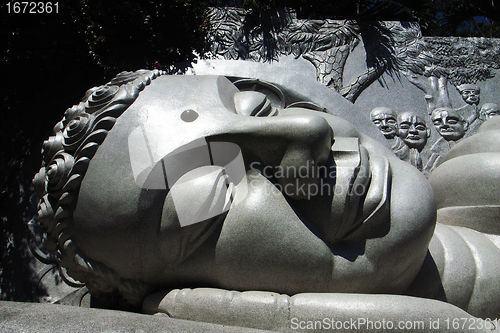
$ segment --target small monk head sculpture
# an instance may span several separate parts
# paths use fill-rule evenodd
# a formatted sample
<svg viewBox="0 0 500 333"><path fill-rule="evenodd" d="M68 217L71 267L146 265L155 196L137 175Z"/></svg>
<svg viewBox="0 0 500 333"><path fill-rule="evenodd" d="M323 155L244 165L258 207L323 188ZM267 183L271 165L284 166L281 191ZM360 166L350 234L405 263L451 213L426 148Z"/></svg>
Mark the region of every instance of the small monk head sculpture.
<svg viewBox="0 0 500 333"><path fill-rule="evenodd" d="M480 89L477 85L473 84L463 84L457 87L457 88L465 102L470 105L478 105L480 100Z"/></svg>
<svg viewBox="0 0 500 333"><path fill-rule="evenodd" d="M406 143L409 148L414 148L418 150L418 151L422 151L427 142L427 140L430 136L430 129L427 128L425 121L423 118L411 112L404 112L398 116L398 136Z"/></svg>
<svg viewBox="0 0 500 333"><path fill-rule="evenodd" d="M387 139L392 139L396 136L398 127L397 126L397 114L391 109L387 107L376 107L371 111L370 116L371 121L376 125L385 137Z"/></svg>
<svg viewBox="0 0 500 333"><path fill-rule="evenodd" d="M432 113L431 118L433 123L436 129L445 140L450 141L457 141L463 137L468 127L467 123L454 109L445 107L435 109Z"/></svg>
<svg viewBox="0 0 500 333"><path fill-rule="evenodd" d="M500 107L498 104L494 103L485 103L481 108L480 115L483 120L486 120L491 118L494 116L496 116L500 115Z"/></svg>

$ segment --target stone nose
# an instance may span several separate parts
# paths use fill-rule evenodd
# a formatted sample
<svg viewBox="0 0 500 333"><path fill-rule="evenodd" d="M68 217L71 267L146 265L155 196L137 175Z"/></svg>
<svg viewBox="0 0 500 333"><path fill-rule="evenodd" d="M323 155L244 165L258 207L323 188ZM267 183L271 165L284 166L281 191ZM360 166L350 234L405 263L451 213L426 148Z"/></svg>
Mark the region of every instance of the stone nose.
<svg viewBox="0 0 500 333"><path fill-rule="evenodd" d="M381 120L381 126L384 127L388 127L389 124L388 124L387 120Z"/></svg>
<svg viewBox="0 0 500 333"><path fill-rule="evenodd" d="M222 141L235 143L241 148L245 164L253 168L270 166L277 169L290 171L275 179L283 186L293 187L306 183L316 183L318 179L317 172L313 172L313 168L325 164L331 153L331 147L333 143L333 132L329 124L323 117L314 115L291 115L287 116L265 117L242 117L233 123L226 132L205 138L209 141ZM304 177L296 177L298 168L310 169L310 172L303 172Z"/></svg>
<svg viewBox="0 0 500 333"><path fill-rule="evenodd" d="M245 151L250 150L255 156L260 158L265 164L275 165L279 163L287 152L298 154L298 151L308 155L318 163L324 163L329 154L330 149L333 142L333 132L327 121L322 116L308 115L292 115L288 116L268 117L243 117L232 123L229 129L222 133L207 137L207 141L224 141L236 143Z"/></svg>

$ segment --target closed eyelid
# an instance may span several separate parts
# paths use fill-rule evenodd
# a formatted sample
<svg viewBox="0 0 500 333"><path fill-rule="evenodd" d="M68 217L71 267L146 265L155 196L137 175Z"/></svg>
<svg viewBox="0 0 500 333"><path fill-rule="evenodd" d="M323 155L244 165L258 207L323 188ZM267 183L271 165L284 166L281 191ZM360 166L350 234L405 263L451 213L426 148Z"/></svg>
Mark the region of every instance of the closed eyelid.
<svg viewBox="0 0 500 333"><path fill-rule="evenodd" d="M264 117L274 116L278 113L276 108L273 107L270 101L265 94L259 92L253 91L243 91L243 92L236 93L234 97L236 113L247 116Z"/></svg>

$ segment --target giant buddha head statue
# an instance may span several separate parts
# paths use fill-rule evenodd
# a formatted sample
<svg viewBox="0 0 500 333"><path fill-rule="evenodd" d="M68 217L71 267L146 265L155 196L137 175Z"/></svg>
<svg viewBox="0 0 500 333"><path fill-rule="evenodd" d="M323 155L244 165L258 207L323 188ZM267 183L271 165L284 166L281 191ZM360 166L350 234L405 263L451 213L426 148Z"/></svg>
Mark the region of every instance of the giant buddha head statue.
<svg viewBox="0 0 500 333"><path fill-rule="evenodd" d="M215 76L164 75L157 71L123 72L109 83L87 91L82 102L67 110L62 121L55 126L53 135L43 144L43 164L33 183L40 198L38 217L46 232L45 246L57 254L59 264L69 276L86 284L92 295L99 298L116 295L136 304L153 291L178 287L206 286L240 290L269 290L291 294L302 292L337 292L402 293L420 270L434 228L435 208L432 192L424 176L410 165L401 161L381 144L361 133L347 121L315 108L313 99L291 104L285 99L294 93L270 83Z"/></svg>

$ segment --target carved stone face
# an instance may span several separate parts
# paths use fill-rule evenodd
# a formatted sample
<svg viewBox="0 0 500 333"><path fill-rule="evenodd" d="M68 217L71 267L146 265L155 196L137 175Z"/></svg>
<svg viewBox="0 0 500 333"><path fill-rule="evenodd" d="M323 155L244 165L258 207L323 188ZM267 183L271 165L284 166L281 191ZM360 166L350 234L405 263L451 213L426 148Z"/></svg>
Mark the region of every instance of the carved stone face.
<svg viewBox="0 0 500 333"><path fill-rule="evenodd" d="M424 119L410 112L405 112L400 114L398 118L398 136L411 148L415 148L420 151L423 149L426 144L427 140L430 135L430 130L428 130Z"/></svg>
<svg viewBox="0 0 500 333"><path fill-rule="evenodd" d="M431 118L435 127L440 134L445 140L450 141L457 141L463 137L467 128L467 124L459 114L454 110L450 108L437 108L432 113Z"/></svg>
<svg viewBox="0 0 500 333"><path fill-rule="evenodd" d="M500 115L500 107L498 104L492 103L486 103L482 106L481 110L481 114L484 120L486 120L494 116L496 116Z"/></svg>
<svg viewBox="0 0 500 333"><path fill-rule="evenodd" d="M379 107L372 110L370 114L370 118L373 123L377 126L382 133L387 139L391 139L395 137L397 133L397 116L395 112L388 108L384 107Z"/></svg>
<svg viewBox="0 0 500 333"><path fill-rule="evenodd" d="M467 104L471 105L475 105L479 104L480 98L480 91L476 89L465 89L461 91L461 95L463 99Z"/></svg>
<svg viewBox="0 0 500 333"><path fill-rule="evenodd" d="M225 77L207 76L161 76L152 81L139 95L133 104L120 116L89 164L80 188L77 205L73 213L72 242L91 262L106 266L112 275L151 286L150 291L175 287L206 286L242 290L270 290L291 294L302 292L402 292L414 278L425 256L434 225L434 204L429 186L418 170L398 159L382 145L360 133L348 122L326 113L298 107L274 109L265 95L257 92L242 92ZM229 170L240 154L246 187L241 188ZM183 215L207 217L183 223ZM218 214L203 215L205 210L214 211L215 207L223 207Z"/></svg>

